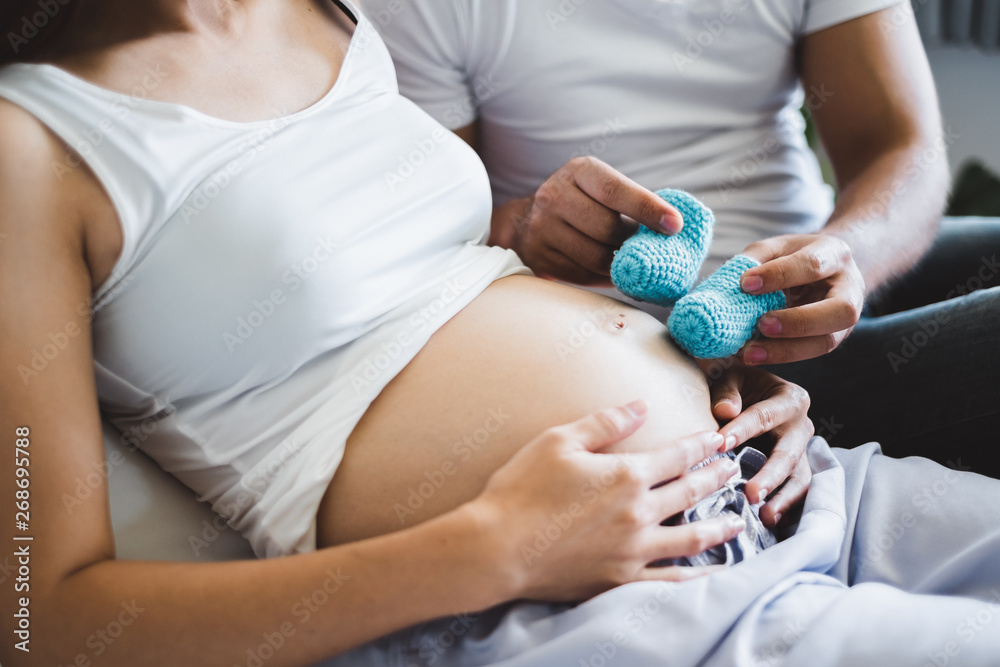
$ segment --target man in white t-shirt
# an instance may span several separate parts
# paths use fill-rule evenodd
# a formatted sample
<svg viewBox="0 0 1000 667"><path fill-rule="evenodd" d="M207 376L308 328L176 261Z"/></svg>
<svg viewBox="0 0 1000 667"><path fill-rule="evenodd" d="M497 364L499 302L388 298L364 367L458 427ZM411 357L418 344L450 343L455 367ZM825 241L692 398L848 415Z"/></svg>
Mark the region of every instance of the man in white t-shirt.
<svg viewBox="0 0 1000 667"><path fill-rule="evenodd" d="M681 225L678 214L649 191L664 187L687 189L714 210L718 222L705 274L736 253L745 252L764 263L743 277L745 291L787 290L791 307L765 316L758 324L763 336L743 349L739 358L748 365L786 364L827 355L858 327L849 344L822 359L781 367L781 374L806 386L814 396L814 420L820 433L850 445L855 437L907 443L907 451L930 455L921 438L948 424L944 416L934 425L902 417L921 407L895 385L913 386L938 414L957 412L940 403L938 374L962 371L961 359L928 351L918 357L894 348L924 320L950 316L928 313L890 329L860 315L866 299L889 292L894 280L909 271L933 243L947 193L947 135L943 132L932 78L908 2L887 0L366 0L365 8L378 26L395 59L401 92L476 147L490 172L495 207L490 242L515 249L537 274L588 286L608 288L611 255L640 223L671 234ZM939 325L932 347L985 346L996 311L966 327ZM837 206L803 135L802 105L810 110L840 186ZM998 419L995 400L979 406L961 394L961 418L974 425ZM748 401L726 376L715 393L734 402L716 414L725 419ZM973 377L968 392L989 396L994 380ZM997 223L984 223L980 237L999 250ZM835 399L849 393L855 403L815 400L825 392ZM880 419L895 408L900 420ZM925 304L947 296L942 289Z"/></svg>

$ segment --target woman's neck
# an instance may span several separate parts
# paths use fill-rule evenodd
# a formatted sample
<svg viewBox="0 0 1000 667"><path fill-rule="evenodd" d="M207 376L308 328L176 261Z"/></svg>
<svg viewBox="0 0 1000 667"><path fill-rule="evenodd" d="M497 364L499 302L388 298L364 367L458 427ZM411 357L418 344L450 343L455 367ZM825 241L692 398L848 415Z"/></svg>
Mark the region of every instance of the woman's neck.
<svg viewBox="0 0 1000 667"><path fill-rule="evenodd" d="M58 58L72 54L99 51L146 38L159 33L187 34L225 41L236 40L244 33L254 14L261 12L269 13L295 4L308 3L310 0L146 0L142 2L131 0L76 0L65 30L46 56Z"/></svg>

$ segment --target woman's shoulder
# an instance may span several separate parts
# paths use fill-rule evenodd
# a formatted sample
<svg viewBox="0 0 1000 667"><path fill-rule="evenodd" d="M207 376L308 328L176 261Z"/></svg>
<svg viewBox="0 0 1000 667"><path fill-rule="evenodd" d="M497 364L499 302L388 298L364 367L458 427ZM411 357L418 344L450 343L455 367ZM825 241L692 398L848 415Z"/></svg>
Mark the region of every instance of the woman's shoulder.
<svg viewBox="0 0 1000 667"><path fill-rule="evenodd" d="M38 119L22 107L5 99L0 99L0 197L5 203L6 214L1 217L7 218L23 207L31 207L36 211L53 207L70 195L71 185L62 182L53 174L52 167L69 149ZM5 220L2 225L16 224L16 220Z"/></svg>
<svg viewBox="0 0 1000 667"><path fill-rule="evenodd" d="M63 163L72 150L35 116L9 100L0 99L0 201L5 202L0 212L0 234L15 235L26 240L33 239L37 242L74 243L82 239L85 232L84 224L87 202L93 202L93 177L87 170L61 171L55 167Z"/></svg>
<svg viewBox="0 0 1000 667"><path fill-rule="evenodd" d="M73 184L70 180L54 172L53 165L61 161L70 149L36 117L20 106L8 100L0 98L0 194L5 204L29 200L31 206L49 206L72 195Z"/></svg>
<svg viewBox="0 0 1000 667"><path fill-rule="evenodd" d="M33 162L37 166L43 166L44 158L58 149L61 143L36 117L20 106L8 100L0 98L0 150L0 165L5 165L13 161L30 169Z"/></svg>

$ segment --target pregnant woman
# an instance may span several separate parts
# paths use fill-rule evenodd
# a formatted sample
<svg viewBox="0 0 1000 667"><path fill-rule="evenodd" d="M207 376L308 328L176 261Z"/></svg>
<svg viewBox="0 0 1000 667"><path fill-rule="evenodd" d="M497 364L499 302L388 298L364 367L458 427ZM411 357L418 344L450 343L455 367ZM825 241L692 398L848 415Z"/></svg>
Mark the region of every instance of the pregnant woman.
<svg viewBox="0 0 1000 667"><path fill-rule="evenodd" d="M3 664L306 665L415 623L518 599L580 600L628 581L692 579L708 569L647 566L656 559L697 554L737 535L745 525L721 518L668 528L659 524L721 487L735 472L724 461L687 471L710 455L736 445L718 434L704 374L668 342L662 324L615 301L531 277L512 252L483 246L491 210L486 174L472 151L397 94L391 60L372 28L354 5L315 0L181 1L80 0L25 14L34 31L12 32L11 48L33 56L0 69L0 226L1 428L18 443L17 467L29 470L30 588L3 589L2 611L24 633L0 647ZM115 561L106 490L81 502L72 495L80 480L103 465L99 408L125 435L227 517L265 561L197 565ZM0 496L16 494L14 464L4 463ZM778 493L786 505L801 493L801 478ZM4 504L4 526L15 526L14 508ZM115 622L120 633L94 636Z"/></svg>

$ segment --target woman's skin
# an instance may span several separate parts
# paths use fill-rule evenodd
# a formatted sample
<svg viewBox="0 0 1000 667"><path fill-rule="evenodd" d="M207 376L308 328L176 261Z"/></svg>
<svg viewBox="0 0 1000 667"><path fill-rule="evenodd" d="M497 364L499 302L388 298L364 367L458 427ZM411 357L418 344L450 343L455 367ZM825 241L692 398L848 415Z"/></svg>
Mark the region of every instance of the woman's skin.
<svg viewBox="0 0 1000 667"><path fill-rule="evenodd" d="M208 564L116 561L105 483L71 511L62 502L104 459L87 307L93 289L109 275L122 246L117 218L102 188L85 167L55 176L50 165L64 161L68 148L31 116L11 103L0 102L0 369L0 434L13 444L16 427L29 427L30 513L30 590L15 592L9 581L0 592L0 614L10 619L20 596L31 596L31 653L16 652L9 638L0 645L0 663L15 665L78 664L78 656L102 665L243 664L264 635L291 627L295 632L268 661L269 666L305 665L421 620L487 607L513 598L580 599L625 582L654 579L679 580L706 573L702 568L647 568L656 558L694 554L733 537L742 527L721 519L665 528L658 523L719 488L733 472L722 461L689 473L691 465L726 447L779 424L800 437L812 427L794 400L776 400L788 386L761 387L761 408L727 426L730 441L716 431L704 378L667 343L658 324L611 301L534 279L514 277L499 281L441 330L379 398L357 429L320 513L320 545L396 531L288 558ZM91 0L48 61L106 88L124 90L153 63L167 73L154 98L185 104L230 121L259 120L293 112L317 101L335 81L353 25L325 0L194 1ZM417 511L399 521L393 505L407 502L402 492L452 457L463 466ZM72 324L79 329L43 372L25 384L14 370L54 333ZM535 532L576 504L584 508L538 559L526 560L520 547L535 545ZM464 461L453 445L482 425L491 407L511 415L486 443ZM610 317L582 346L561 358L556 346L596 308ZM141 610L131 625L96 657L87 639L119 618L124 605ZM0 467L0 498L12 499L17 488L10 456ZM303 624L292 609L324 587L328 595ZM4 542L13 545L14 503L0 503ZM739 401L733 381L720 384L714 396ZM800 496L803 488L792 488L781 502ZM628 408L598 409L639 399Z"/></svg>

